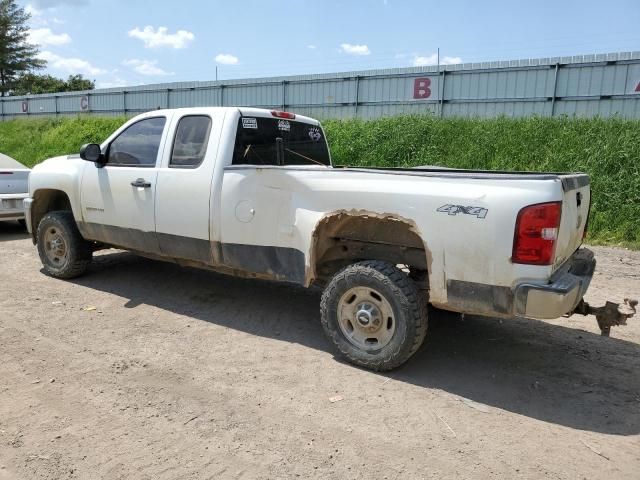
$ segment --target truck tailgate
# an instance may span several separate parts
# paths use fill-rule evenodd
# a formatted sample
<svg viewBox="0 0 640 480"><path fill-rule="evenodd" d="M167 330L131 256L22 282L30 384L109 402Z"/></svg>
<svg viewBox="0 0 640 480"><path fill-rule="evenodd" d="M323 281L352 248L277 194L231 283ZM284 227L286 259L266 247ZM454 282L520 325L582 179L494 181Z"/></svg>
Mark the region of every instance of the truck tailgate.
<svg viewBox="0 0 640 480"><path fill-rule="evenodd" d="M564 263L580 246L582 242L588 218L591 199L591 194L589 177L584 174L572 174L570 175L560 175L564 192L560 225L556 247L554 266L554 270Z"/></svg>
<svg viewBox="0 0 640 480"><path fill-rule="evenodd" d="M26 169L8 169L0 168L0 194L26 194L28 191L28 179L30 170Z"/></svg>

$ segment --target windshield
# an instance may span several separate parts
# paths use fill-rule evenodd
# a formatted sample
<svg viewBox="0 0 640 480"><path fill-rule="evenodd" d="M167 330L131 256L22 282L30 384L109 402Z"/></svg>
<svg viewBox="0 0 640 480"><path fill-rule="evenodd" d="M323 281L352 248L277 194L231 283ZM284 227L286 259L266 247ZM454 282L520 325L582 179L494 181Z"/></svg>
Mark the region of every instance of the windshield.
<svg viewBox="0 0 640 480"><path fill-rule="evenodd" d="M318 126L293 120L275 118L245 117L239 119L233 159L233 165L249 164L254 165L317 165L330 166L330 158L326 140L322 129ZM281 164L279 162L278 149L280 149Z"/></svg>

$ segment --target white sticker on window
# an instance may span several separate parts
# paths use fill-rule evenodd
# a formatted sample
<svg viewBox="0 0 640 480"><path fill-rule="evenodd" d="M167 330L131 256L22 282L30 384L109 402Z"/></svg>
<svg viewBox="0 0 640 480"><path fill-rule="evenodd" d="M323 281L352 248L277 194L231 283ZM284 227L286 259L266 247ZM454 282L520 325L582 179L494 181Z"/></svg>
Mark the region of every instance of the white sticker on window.
<svg viewBox="0 0 640 480"><path fill-rule="evenodd" d="M320 140L322 137L322 135L319 128L317 127L312 127L311 129L310 127L308 134L311 139L316 142Z"/></svg>
<svg viewBox="0 0 640 480"><path fill-rule="evenodd" d="M257 120L256 118L243 117L242 120L242 124L243 128L248 129L258 129Z"/></svg>
<svg viewBox="0 0 640 480"><path fill-rule="evenodd" d="M279 120L278 123L278 129L280 130L289 132L290 130L290 125L289 121L285 120Z"/></svg>

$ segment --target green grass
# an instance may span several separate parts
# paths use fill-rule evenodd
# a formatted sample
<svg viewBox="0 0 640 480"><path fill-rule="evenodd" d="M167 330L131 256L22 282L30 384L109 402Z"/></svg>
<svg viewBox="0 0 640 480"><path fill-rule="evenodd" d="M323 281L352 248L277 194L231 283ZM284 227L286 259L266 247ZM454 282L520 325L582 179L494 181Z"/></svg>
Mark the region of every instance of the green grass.
<svg viewBox="0 0 640 480"><path fill-rule="evenodd" d="M437 165L459 168L571 172L586 172L591 176L593 199L590 223L589 242L640 248L640 121L619 119L529 118L466 119L462 118L441 119L430 116L402 116L369 121L353 120L329 120L324 123L335 163L359 166L398 166ZM30 119L0 123L0 152L7 154L30 166L52 156L77 152L83 143L102 141L123 122L124 118L81 117L70 119Z"/></svg>
<svg viewBox="0 0 640 480"><path fill-rule="evenodd" d="M366 121L354 120L324 122L335 163L362 166L398 166L437 165L456 168L566 172L587 172L591 178L593 196L588 241L593 244L619 245L640 249L640 121L616 118L608 119L544 118L534 117L519 119L502 118L488 119L473 119L461 118L441 119L430 116L413 117L405 116Z"/></svg>
<svg viewBox="0 0 640 480"><path fill-rule="evenodd" d="M105 139L116 129L124 123L125 117L87 117L82 117L62 119L29 119L0 122L0 152L10 156L30 167L44 160L55 156L79 152L80 146L86 143L100 143Z"/></svg>

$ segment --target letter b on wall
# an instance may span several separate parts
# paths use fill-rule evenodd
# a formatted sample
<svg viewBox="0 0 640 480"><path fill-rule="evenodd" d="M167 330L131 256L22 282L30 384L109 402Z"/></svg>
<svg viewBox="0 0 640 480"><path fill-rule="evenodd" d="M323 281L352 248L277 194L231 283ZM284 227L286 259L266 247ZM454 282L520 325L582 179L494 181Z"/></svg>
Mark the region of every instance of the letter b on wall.
<svg viewBox="0 0 640 480"><path fill-rule="evenodd" d="M413 99L425 99L430 98L431 94L431 79L426 77L424 78L417 78L414 80Z"/></svg>

